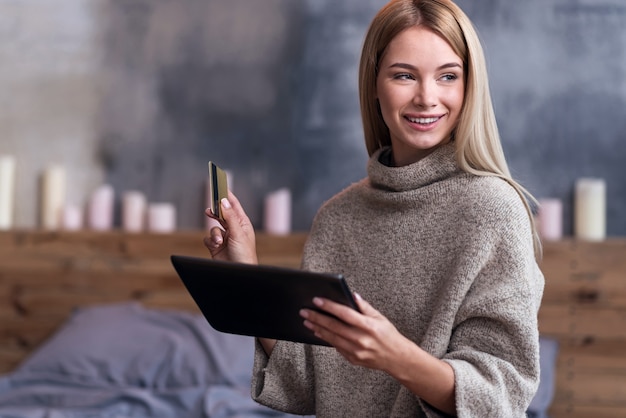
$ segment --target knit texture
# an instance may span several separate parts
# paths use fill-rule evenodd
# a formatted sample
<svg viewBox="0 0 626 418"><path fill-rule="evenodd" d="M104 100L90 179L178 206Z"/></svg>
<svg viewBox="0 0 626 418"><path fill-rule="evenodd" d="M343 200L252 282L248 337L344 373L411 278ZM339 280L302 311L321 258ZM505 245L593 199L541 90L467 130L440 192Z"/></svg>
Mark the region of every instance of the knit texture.
<svg viewBox="0 0 626 418"><path fill-rule="evenodd" d="M305 249L302 268L309 270L344 274L350 287L388 318L400 332L431 354L448 362L455 372L457 412L459 417L523 417L539 383L539 356L537 315L543 290L543 277L535 260L530 222L520 195L505 181L495 177L479 177L460 171L454 159L454 143L441 147L417 163L402 167L389 167L379 162L380 150L368 162L368 177L350 186L324 204L316 214ZM253 399L272 408L298 414L314 414L318 417L438 417L446 416L428 405L386 373L348 364L334 349L279 341L269 359L257 342L252 389Z"/></svg>

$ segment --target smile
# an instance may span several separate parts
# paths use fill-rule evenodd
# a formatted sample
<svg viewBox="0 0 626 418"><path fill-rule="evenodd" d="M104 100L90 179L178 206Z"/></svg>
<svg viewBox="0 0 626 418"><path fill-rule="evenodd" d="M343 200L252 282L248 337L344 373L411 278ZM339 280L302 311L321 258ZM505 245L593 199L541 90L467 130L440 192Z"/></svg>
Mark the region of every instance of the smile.
<svg viewBox="0 0 626 418"><path fill-rule="evenodd" d="M407 121L408 120L413 123L421 124L422 125L426 125L434 123L440 119L442 117L437 117L417 118L407 117Z"/></svg>

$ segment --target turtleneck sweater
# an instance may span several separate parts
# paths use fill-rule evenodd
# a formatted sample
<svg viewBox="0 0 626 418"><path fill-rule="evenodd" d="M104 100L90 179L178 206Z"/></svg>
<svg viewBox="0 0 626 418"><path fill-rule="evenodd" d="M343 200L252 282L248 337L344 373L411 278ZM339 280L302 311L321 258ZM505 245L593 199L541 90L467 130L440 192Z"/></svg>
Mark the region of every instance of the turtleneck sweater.
<svg viewBox="0 0 626 418"><path fill-rule="evenodd" d="M531 223L521 197L507 181L494 176L477 176L461 171L456 163L454 142L439 148L416 163L401 167L391 167L381 163L381 149L371 156L367 166L368 177L351 185L323 204L314 219L304 250L302 268L313 271L342 273L351 287L391 321L399 332L432 355L449 363L454 370L457 417L523 417L538 387L539 373L539 341L537 315L543 291L544 279L535 259ZM350 364L332 348L278 341L269 359L257 341L251 392L256 401L281 411L319 417L442 417L446 415L430 406L386 373Z"/></svg>

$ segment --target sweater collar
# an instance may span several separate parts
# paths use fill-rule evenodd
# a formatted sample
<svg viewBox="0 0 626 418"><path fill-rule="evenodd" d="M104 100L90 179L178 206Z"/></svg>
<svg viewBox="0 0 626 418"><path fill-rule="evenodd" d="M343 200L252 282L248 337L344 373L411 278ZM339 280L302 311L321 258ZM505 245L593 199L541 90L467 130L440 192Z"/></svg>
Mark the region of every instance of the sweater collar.
<svg viewBox="0 0 626 418"><path fill-rule="evenodd" d="M407 191L419 188L449 177L459 170L455 157L455 142L450 142L439 147L430 154L417 162L406 166L398 167L390 167L380 162L380 158L381 154L390 152L390 147L384 147L378 150L370 157L367 168L369 179L373 187L399 192Z"/></svg>

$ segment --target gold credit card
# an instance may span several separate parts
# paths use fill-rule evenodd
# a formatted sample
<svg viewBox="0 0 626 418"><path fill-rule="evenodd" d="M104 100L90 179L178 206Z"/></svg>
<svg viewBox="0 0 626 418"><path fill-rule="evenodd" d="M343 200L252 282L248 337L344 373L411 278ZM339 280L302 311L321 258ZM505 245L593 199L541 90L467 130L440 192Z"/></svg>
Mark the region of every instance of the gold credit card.
<svg viewBox="0 0 626 418"><path fill-rule="evenodd" d="M210 203L210 209L214 215L223 220L223 217L221 213L220 202L223 198L228 198L228 191L227 176L225 171L219 168L216 164L209 160L208 166Z"/></svg>

